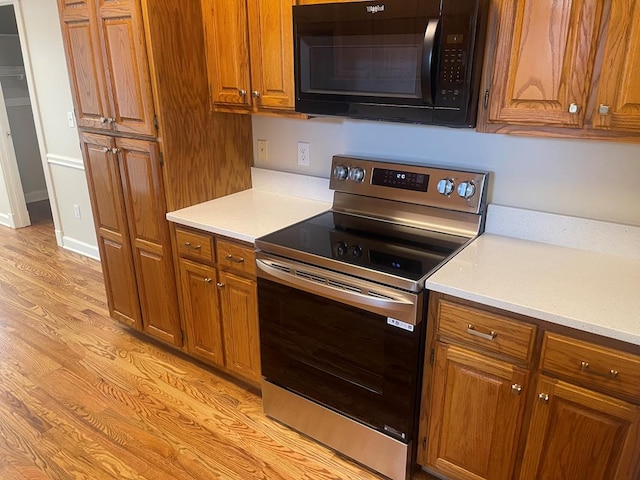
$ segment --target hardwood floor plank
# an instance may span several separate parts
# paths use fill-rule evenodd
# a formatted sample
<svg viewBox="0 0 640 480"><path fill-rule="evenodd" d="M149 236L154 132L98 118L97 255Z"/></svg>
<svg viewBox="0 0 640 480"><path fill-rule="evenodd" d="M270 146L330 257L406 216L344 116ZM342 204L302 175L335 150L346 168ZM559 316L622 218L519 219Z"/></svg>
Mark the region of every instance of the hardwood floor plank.
<svg viewBox="0 0 640 480"><path fill-rule="evenodd" d="M43 222L28 228L16 230L0 228L0 480L130 479L139 480L377 480L381 477L263 415L259 392L245 384L127 329L108 317L100 263L57 247L51 222ZM427 480L428 475L418 472L411 480Z"/></svg>

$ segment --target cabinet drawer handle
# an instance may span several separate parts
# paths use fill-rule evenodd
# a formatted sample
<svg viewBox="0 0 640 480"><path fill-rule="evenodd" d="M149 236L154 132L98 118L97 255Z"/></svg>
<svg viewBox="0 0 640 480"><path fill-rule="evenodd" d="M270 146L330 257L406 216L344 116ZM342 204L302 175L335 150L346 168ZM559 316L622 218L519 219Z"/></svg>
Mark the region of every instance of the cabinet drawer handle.
<svg viewBox="0 0 640 480"><path fill-rule="evenodd" d="M205 277L204 280L204 282L209 284L210 282L211 284L212 280L210 277Z"/></svg>
<svg viewBox="0 0 640 480"><path fill-rule="evenodd" d="M517 384L512 384L511 389L511 393L515 395L520 395L522 391L523 387L519 384L515 383Z"/></svg>
<svg viewBox="0 0 640 480"><path fill-rule="evenodd" d="M611 379L617 378L619 373L617 370L611 369L607 372L599 372L591 369L589 363L585 361L581 361L580 366L582 372L606 378Z"/></svg>
<svg viewBox="0 0 640 480"><path fill-rule="evenodd" d="M231 254L227 254L225 258L226 258L226 260L236 263L243 263L245 259L243 257L235 258Z"/></svg>
<svg viewBox="0 0 640 480"><path fill-rule="evenodd" d="M196 246L192 246L190 242L185 242L184 245L187 249L199 250L201 249L201 245L199 244L194 245Z"/></svg>
<svg viewBox="0 0 640 480"><path fill-rule="evenodd" d="M545 393L539 393L538 398L541 402L546 403L550 402L549 401L549 395Z"/></svg>
<svg viewBox="0 0 640 480"><path fill-rule="evenodd" d="M221 288L225 287L225 284L220 282L217 282L216 284L217 288L221 289Z"/></svg>
<svg viewBox="0 0 640 480"><path fill-rule="evenodd" d="M488 340L493 341L499 335L495 332L490 330L490 333L484 333L477 331L474 325L470 324L469 323L466 331L468 332L466 333Z"/></svg>

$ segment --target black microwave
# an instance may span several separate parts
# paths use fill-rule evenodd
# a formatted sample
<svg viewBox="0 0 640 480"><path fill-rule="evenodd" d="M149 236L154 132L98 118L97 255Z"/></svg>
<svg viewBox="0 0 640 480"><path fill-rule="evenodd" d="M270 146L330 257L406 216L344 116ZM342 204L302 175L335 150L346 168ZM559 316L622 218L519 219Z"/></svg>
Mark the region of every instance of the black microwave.
<svg viewBox="0 0 640 480"><path fill-rule="evenodd" d="M310 115L335 115L348 117L463 127L475 127L487 13L487 0L385 0L293 6L294 37L295 110Z"/></svg>

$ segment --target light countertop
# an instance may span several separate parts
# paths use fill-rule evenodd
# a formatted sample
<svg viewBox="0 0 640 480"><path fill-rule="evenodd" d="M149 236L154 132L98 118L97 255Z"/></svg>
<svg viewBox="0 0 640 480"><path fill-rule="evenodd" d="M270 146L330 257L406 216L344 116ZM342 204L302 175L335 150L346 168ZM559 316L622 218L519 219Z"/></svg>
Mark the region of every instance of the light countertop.
<svg viewBox="0 0 640 480"><path fill-rule="evenodd" d="M630 248L638 243L640 228L612 226L607 243L618 243L621 247L619 255L597 251L595 244L576 248L550 243L548 224L536 212L537 227L543 232L544 242L534 230L528 234L535 241L512 237L501 222L487 222L487 231L459 253L427 280L425 288L558 324L620 340L640 346L640 250ZM558 234L564 244L571 233L558 228ZM520 212L526 225L536 225L525 218L532 212ZM624 230L617 240L613 233L618 229ZM565 222L564 217L552 216L551 220ZM603 245L604 252L612 251L609 245ZM580 236L589 235L589 231L582 231ZM604 227L597 222L596 229ZM493 229L492 224L503 226ZM510 208L509 215L514 216Z"/></svg>
<svg viewBox="0 0 640 480"><path fill-rule="evenodd" d="M216 199L172 212L167 213L167 219L172 222L190 227L252 243L259 237L331 209L331 203L322 201L291 196L252 188L241 192Z"/></svg>

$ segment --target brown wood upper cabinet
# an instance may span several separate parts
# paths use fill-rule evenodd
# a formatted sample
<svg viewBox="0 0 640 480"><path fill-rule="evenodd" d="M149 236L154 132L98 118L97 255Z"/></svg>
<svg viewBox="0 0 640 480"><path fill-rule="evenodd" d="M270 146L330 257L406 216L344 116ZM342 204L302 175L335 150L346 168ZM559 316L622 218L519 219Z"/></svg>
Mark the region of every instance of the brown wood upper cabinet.
<svg viewBox="0 0 640 480"><path fill-rule="evenodd" d="M111 0L70 2L59 0L63 37L67 52L67 61L75 104L78 126L135 135L155 136L153 98L145 42L143 22L139 1L133 0Z"/></svg>
<svg viewBox="0 0 640 480"><path fill-rule="evenodd" d="M227 111L243 113L265 111L294 111L294 102L292 8L296 0L202 0L207 51L207 66L210 85L212 108L219 111Z"/></svg>
<svg viewBox="0 0 640 480"><path fill-rule="evenodd" d="M640 32L637 26L640 22L640 2L629 0L617 2L603 2L599 0L493 0L495 28L489 28L490 53L487 64L485 84L487 95L485 109L480 115L479 130L490 132L538 134L542 135L625 139L640 142L640 83L636 80L640 66Z"/></svg>

